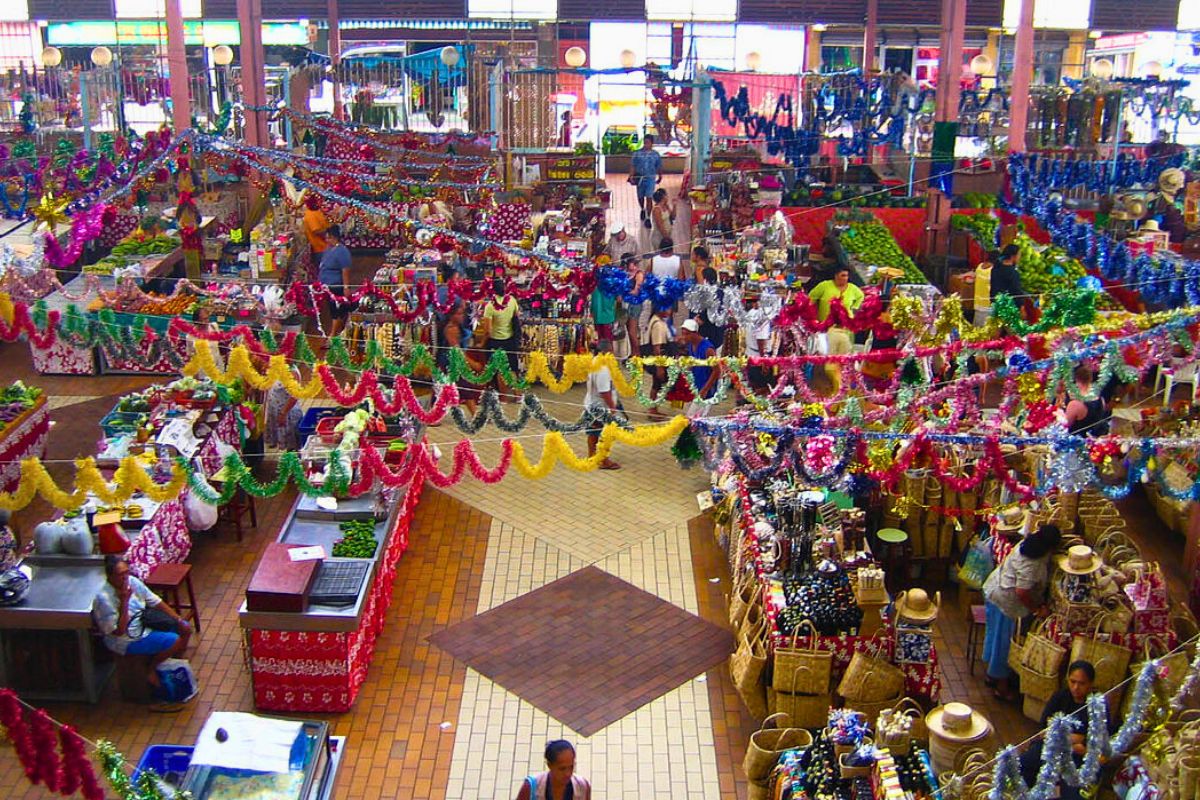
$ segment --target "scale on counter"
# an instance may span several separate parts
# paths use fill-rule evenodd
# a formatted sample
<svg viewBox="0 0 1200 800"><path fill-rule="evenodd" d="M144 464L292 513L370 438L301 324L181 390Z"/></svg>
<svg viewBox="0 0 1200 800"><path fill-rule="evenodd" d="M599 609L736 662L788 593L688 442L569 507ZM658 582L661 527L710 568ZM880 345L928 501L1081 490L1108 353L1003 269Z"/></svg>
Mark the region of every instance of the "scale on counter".
<svg viewBox="0 0 1200 800"><path fill-rule="evenodd" d="M320 565L316 579L309 594L309 601L313 604L336 606L349 606L356 602L363 584L370 570L372 562L365 560L357 560L337 561L325 560Z"/></svg>

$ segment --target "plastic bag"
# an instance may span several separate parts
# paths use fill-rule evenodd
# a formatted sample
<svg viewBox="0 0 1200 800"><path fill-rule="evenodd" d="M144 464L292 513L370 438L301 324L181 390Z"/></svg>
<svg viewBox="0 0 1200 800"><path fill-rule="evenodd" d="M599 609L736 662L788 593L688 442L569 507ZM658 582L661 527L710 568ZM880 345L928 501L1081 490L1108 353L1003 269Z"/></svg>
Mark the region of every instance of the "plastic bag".
<svg viewBox="0 0 1200 800"><path fill-rule="evenodd" d="M205 502L195 491L189 490L184 497L183 505L189 530L195 532L206 531L215 526L218 518L218 507ZM197 480L204 480L198 476Z"/></svg>
<svg viewBox="0 0 1200 800"><path fill-rule="evenodd" d="M982 588L984 583L995 567L993 559L990 537L976 536L966 551L963 561L958 571L958 576L961 583L968 588L977 590Z"/></svg>
<svg viewBox="0 0 1200 800"><path fill-rule="evenodd" d="M198 685L189 661L182 659L166 659L157 666L156 670L160 680L160 685L154 689L154 697L163 702L181 703L188 701L198 693Z"/></svg>

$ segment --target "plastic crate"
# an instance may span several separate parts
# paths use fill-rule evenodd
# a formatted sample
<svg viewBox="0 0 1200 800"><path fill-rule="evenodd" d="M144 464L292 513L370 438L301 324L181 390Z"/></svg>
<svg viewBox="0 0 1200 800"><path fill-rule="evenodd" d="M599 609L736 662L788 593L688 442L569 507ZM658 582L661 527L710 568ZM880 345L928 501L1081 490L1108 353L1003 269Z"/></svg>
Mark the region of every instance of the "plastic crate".
<svg viewBox="0 0 1200 800"><path fill-rule="evenodd" d="M146 770L152 770L162 779L176 788L181 781L189 766L194 752L194 747L177 745L151 745L145 750L132 775L132 781L136 782L142 772Z"/></svg>
<svg viewBox="0 0 1200 800"><path fill-rule="evenodd" d="M315 434L318 423L324 417L344 415L344 409L333 407L314 407L306 411L297 428L298 437L301 441Z"/></svg>
<svg viewBox="0 0 1200 800"><path fill-rule="evenodd" d="M136 432L137 420L144 415L140 412L122 412L112 411L100 421L100 425L106 437L114 437L122 434Z"/></svg>

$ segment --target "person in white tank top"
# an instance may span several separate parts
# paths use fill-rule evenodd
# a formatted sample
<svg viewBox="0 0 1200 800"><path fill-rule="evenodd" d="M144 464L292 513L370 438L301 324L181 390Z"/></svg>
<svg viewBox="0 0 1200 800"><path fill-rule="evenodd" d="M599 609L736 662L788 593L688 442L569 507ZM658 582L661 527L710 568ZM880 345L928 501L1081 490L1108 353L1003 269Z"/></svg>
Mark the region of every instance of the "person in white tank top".
<svg viewBox="0 0 1200 800"><path fill-rule="evenodd" d="M677 279L684 279L681 258L673 252L674 242L668 237L663 239L659 251L651 260L651 274L660 279L670 278Z"/></svg>

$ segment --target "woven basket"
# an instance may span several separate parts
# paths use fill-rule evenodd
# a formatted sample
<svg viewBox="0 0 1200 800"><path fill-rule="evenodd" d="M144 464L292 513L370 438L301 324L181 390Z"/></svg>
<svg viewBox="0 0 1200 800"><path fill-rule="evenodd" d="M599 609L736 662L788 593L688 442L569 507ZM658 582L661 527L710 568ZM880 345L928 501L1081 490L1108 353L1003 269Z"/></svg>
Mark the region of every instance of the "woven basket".
<svg viewBox="0 0 1200 800"><path fill-rule="evenodd" d="M789 646L776 646L774 653L772 685L776 691L792 694L827 695L829 691L833 652L818 649L819 634L810 620L802 620L795 627ZM806 628L811 630L811 648L799 645L800 631Z"/></svg>
<svg viewBox="0 0 1200 800"><path fill-rule="evenodd" d="M804 729L818 729L824 727L828 722L831 697L827 694L821 695L793 694L776 691L768 687L767 692L769 713L783 713L789 716L794 726Z"/></svg>
<svg viewBox="0 0 1200 800"><path fill-rule="evenodd" d="M875 703L885 700L890 700L889 705L893 704L902 696L905 677L902 671L879 656L879 643L877 638L868 643L868 647L875 645L873 654L855 650L838 686L837 693L849 701L850 705L861 710L860 706L863 701ZM873 714L867 718L874 719Z"/></svg>
<svg viewBox="0 0 1200 800"><path fill-rule="evenodd" d="M746 775L752 781L765 781L776 765L781 754L788 749L811 746L812 742L812 735L804 729L790 727L790 721L786 714L775 713L765 719L760 729L751 734L743 764Z"/></svg>
<svg viewBox="0 0 1200 800"><path fill-rule="evenodd" d="M1023 698L1022 711L1024 716L1032 721L1040 723L1042 715L1046 705L1046 700L1036 698L1026 694Z"/></svg>
<svg viewBox="0 0 1200 800"><path fill-rule="evenodd" d="M850 754L843 754L839 756L838 763L841 779L846 780L861 777L866 777L870 774L872 767L870 764L861 766L850 766L846 763Z"/></svg>
<svg viewBox="0 0 1200 800"><path fill-rule="evenodd" d="M1017 671L1020 681L1020 690L1023 695L1038 700L1044 704L1061 686L1061 677L1059 673L1047 674L1038 672L1022 665L1018 665Z"/></svg>
<svg viewBox="0 0 1200 800"><path fill-rule="evenodd" d="M768 658L765 640L765 622L760 622L757 627L749 631L743 630L740 636L738 648L730 657L729 666L731 677L735 687L751 714L760 718L765 717L768 713L762 678Z"/></svg>

